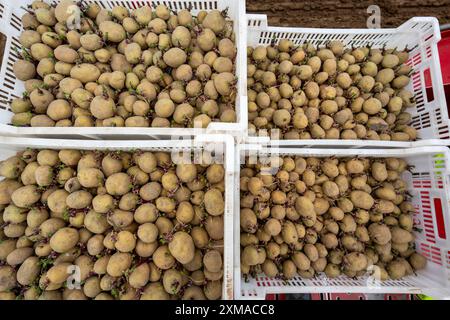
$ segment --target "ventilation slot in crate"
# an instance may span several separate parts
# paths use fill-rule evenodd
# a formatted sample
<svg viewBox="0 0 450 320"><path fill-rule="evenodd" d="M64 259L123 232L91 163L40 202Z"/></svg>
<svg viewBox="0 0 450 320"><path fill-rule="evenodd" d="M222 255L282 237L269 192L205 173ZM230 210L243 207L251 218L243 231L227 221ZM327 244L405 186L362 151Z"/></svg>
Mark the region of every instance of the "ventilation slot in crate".
<svg viewBox="0 0 450 320"><path fill-rule="evenodd" d="M425 237L428 241L432 243L436 243L435 233L434 226L434 218L432 212L431 202L430 197L430 193L427 191L420 191L420 196L421 204L423 219L423 224L424 230L423 230Z"/></svg>
<svg viewBox="0 0 450 320"><path fill-rule="evenodd" d="M425 256L428 260L433 262L441 266L443 265L442 260L441 252L440 248L434 246L426 243L421 243L419 247L420 249L421 254Z"/></svg>
<svg viewBox="0 0 450 320"><path fill-rule="evenodd" d="M414 188L423 189L430 189L431 187L431 180L430 173L428 172L414 172L413 174L412 172L413 179L413 186Z"/></svg>

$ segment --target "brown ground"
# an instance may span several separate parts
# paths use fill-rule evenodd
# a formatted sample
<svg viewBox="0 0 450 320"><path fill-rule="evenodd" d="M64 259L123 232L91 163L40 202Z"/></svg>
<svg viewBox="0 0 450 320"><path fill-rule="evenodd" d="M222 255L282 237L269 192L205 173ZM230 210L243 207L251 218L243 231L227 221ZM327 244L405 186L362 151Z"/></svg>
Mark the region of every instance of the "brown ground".
<svg viewBox="0 0 450 320"><path fill-rule="evenodd" d="M450 0L360 0L336 0L338 1L324 0L307 1L301 0L247 0L247 12L268 14L269 19L269 25L284 26L320 27L325 28L366 28L366 21L369 15L366 11L368 6L374 4L378 5L381 10L381 27L396 27L412 17L417 16L434 16L438 18L441 24L450 23Z"/></svg>
<svg viewBox="0 0 450 320"><path fill-rule="evenodd" d="M268 15L270 25L283 26L296 26L311 27L334 28L365 28L367 19L369 15L366 10L369 5L375 4L379 6L381 10L381 21L382 27L396 27L408 19L415 16L434 16L438 18L441 24L450 23L450 0L339 0L335 1L329 0L317 0L313 1L295 0L247 0L247 11L253 13L262 13ZM0 34L0 58L2 57L4 48L4 36Z"/></svg>
<svg viewBox="0 0 450 320"><path fill-rule="evenodd" d="M4 49L5 51L6 38L1 32L0 35L0 68L2 64Z"/></svg>

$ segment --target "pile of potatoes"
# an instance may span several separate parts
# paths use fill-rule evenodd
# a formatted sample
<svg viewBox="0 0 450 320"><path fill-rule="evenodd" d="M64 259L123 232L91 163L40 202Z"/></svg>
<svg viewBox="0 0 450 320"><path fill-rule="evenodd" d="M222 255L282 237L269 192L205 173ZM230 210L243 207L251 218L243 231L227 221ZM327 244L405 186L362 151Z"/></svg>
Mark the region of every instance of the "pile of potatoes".
<svg viewBox="0 0 450 320"><path fill-rule="evenodd" d="M22 98L15 99L11 102L12 124L16 126L49 127L207 127L211 121L236 122L235 103L236 91L235 62L236 56L235 37L232 20L228 19L226 11L200 11L196 17L187 9L175 13L162 4L154 8L143 6L131 11L122 6L116 6L111 10L104 9L94 2L86 6L71 0L63 0L54 6L35 0L21 19L24 30L19 39L22 48L16 53L21 57L14 63L13 70L17 79L25 82L25 91ZM79 27L74 24L72 12L75 4L81 11L81 21Z"/></svg>
<svg viewBox="0 0 450 320"><path fill-rule="evenodd" d="M298 275L304 278L312 278L323 273L331 279L345 274L350 278L379 273L380 280L399 279L426 267L426 258L415 252L414 239L413 205L409 200L406 181L401 178L401 173L409 168L403 159L393 158L380 159L374 158L304 158L296 156L279 158L279 169L276 175L267 174L267 165L259 163L243 165L240 176L240 224L241 266L242 274L247 277L263 273L269 277L277 277L288 280Z"/></svg>
<svg viewBox="0 0 450 320"><path fill-rule="evenodd" d="M282 139L354 139L397 141L411 141L417 138L416 130L410 124L412 119L407 109L416 106L413 94L404 88L409 84L412 68L405 64L409 56L408 51L373 49L368 47L352 48L345 48L341 41L332 41L322 48L307 44L296 48L291 40L283 39L277 45L248 47L248 111L250 132L266 130Z"/></svg>
<svg viewBox="0 0 450 320"><path fill-rule="evenodd" d="M0 176L5 178L0 182L0 299L77 299L120 300L141 299L220 299L222 295L224 222L224 167L220 164L180 164L168 153L105 151L51 150L33 150L29 149L0 162ZM78 279L69 277L77 267L79 271L79 287L70 287Z"/></svg>

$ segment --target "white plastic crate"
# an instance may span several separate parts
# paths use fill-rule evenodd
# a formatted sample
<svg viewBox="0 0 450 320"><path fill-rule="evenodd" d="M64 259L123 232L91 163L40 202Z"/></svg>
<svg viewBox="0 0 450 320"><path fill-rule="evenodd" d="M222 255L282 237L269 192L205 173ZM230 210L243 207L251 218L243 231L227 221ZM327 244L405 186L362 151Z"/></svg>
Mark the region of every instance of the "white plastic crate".
<svg viewBox="0 0 450 320"><path fill-rule="evenodd" d="M234 295L233 282L233 223L233 193L234 171L234 142L231 136L217 135L209 135L207 136L199 136L193 140L169 140L147 141L91 141L21 138L14 138L0 137L0 162L12 156L18 151L22 151L28 148L35 149L60 149L93 150L119 150L130 151L139 149L145 151L155 151L174 153L182 151L194 152L194 155L201 155L202 151L211 153L213 156L218 153L219 158L223 159L223 163L225 170L225 199L224 222L224 249L223 264L224 268L223 281L223 289L222 298L225 300L232 300Z"/></svg>
<svg viewBox="0 0 450 320"><path fill-rule="evenodd" d="M437 44L441 39L438 20L433 17L418 17L412 18L397 28L387 29L333 29L274 27L267 26L267 15L247 14L247 46L269 45L273 41L277 42L281 39L291 39L296 46L307 42L317 45L325 45L327 41L336 40L342 41L347 47L372 45L373 48L395 48L402 49L406 47L412 50L407 64L411 65L415 72L407 89L415 95L417 102L416 107L407 109L412 115L412 126L417 129L419 140L414 142L395 142L360 140L272 140L273 144L280 146L335 147L371 148L408 147L415 147L427 145L450 145L450 124L444 91ZM432 81L433 100L429 101L427 97L424 73L430 73ZM252 143L260 142L269 143L268 138L262 138L248 137L247 142Z"/></svg>
<svg viewBox="0 0 450 320"><path fill-rule="evenodd" d="M402 157L412 166L411 172L405 172L403 178L407 180L415 211L414 218L415 226L423 231L416 234L416 249L428 259L427 269L418 272L417 276L409 276L399 280L382 281L380 286L367 286L368 278L364 276L354 280L344 276L333 279L328 279L324 276L320 276L313 279L303 279L299 276L287 281L267 277L263 274L251 279L247 282L241 277L240 266L240 222L236 216L235 220L235 261L235 299L264 299L266 294L279 293L390 293L425 294L436 297L450 297L450 150L445 147L425 147L405 149L327 149L267 148L251 145L244 145L237 148L235 166L236 170L235 193L235 213L240 211L240 189L239 182L240 164L250 151L257 152L257 156L268 156L275 154L280 156L325 157L335 156L340 157Z"/></svg>
<svg viewBox="0 0 450 320"><path fill-rule="evenodd" d="M119 5L124 6L132 10L145 5L155 6L163 4L175 11L191 8L191 12L195 14L202 10L224 10L228 8L228 16L233 20L237 51L236 64L236 76L238 80L238 90L235 105L237 123L229 123L213 122L206 129L196 128L127 128L80 127L58 128L54 127L46 128L15 127L10 125L12 115L8 101L16 97L21 97L25 89L22 81L17 80L13 72L13 64L19 58L13 49L20 48L18 39L22 31L21 17L26 12L20 7L26 7L34 0L0 0L0 32L7 37L4 55L0 71L0 133L4 135L19 136L25 135L29 136L42 137L98 139L120 139L126 137L130 139L169 139L174 136L193 136L206 133L225 133L240 136L247 127L246 71L246 34L245 1L239 0L123 0L119 1L103 0L84 0L84 4L96 3L103 8L110 9ZM58 1L45 0L50 4Z"/></svg>

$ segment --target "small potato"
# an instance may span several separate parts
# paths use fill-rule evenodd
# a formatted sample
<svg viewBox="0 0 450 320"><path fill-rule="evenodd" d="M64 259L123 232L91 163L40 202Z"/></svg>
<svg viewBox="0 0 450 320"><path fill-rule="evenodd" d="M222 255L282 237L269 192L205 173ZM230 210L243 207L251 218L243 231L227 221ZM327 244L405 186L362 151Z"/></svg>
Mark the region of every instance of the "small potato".
<svg viewBox="0 0 450 320"><path fill-rule="evenodd" d="M355 190L350 193L350 198L352 203L358 208L369 210L374 204L374 200L371 195L363 191Z"/></svg>
<svg viewBox="0 0 450 320"><path fill-rule="evenodd" d="M357 252L352 252L344 256L343 261L344 264L346 269L350 271L358 272L366 269L367 267L367 258L364 254Z"/></svg>
<svg viewBox="0 0 450 320"><path fill-rule="evenodd" d="M116 228L117 228L121 229L129 227L133 222L133 216L132 212L125 211L117 209L116 209L106 217L109 224Z"/></svg>
<svg viewBox="0 0 450 320"><path fill-rule="evenodd" d="M115 246L116 249L121 252L130 252L135 249L136 243L136 239L133 233L132 233L128 231L120 231L117 235Z"/></svg>
<svg viewBox="0 0 450 320"><path fill-rule="evenodd" d="M151 182L147 184L146 184L142 187L141 188L139 192L140 197L146 201L149 201L157 199L160 196L162 188L160 184L157 182ZM171 199L164 198L161 200L159 200L160 205L158 209L160 210L162 205L165 209L164 213L166 211L170 212L174 210L176 205L172 203Z"/></svg>
<svg viewBox="0 0 450 320"><path fill-rule="evenodd" d="M175 259L171 254L169 250L168 246L164 245L159 247L154 251L153 256L153 261L156 266L160 269L165 270L170 269L175 263Z"/></svg>
<svg viewBox="0 0 450 320"><path fill-rule="evenodd" d="M304 271L308 270L310 267L310 261L304 253L300 252L295 252L292 257L292 260L298 269Z"/></svg>
<svg viewBox="0 0 450 320"><path fill-rule="evenodd" d="M12 239L6 239L1 242L0 245L0 260L2 261L6 260L7 256L13 251L15 250L17 241Z"/></svg>
<svg viewBox="0 0 450 320"><path fill-rule="evenodd" d="M406 269L404 264L399 260L393 260L395 261L391 261L387 266L387 271L391 279L396 280L401 278L405 276L406 274Z"/></svg>
<svg viewBox="0 0 450 320"><path fill-rule="evenodd" d="M156 163L156 158L153 153L147 152L144 153L136 157L136 162L140 169L145 172L147 173L151 173L156 169L157 161Z"/></svg>
<svg viewBox="0 0 450 320"><path fill-rule="evenodd" d="M219 216L217 217L210 216L206 218L205 223L205 228L209 236L214 240L219 240L223 239L224 233L224 218Z"/></svg>
<svg viewBox="0 0 450 320"><path fill-rule="evenodd" d="M183 264L188 263L194 258L195 246L191 236L184 232L180 231L175 233L170 243L169 244L168 248L173 257L179 262Z"/></svg>
<svg viewBox="0 0 450 320"><path fill-rule="evenodd" d="M103 243L104 237L103 235L94 235L88 240L87 244L87 248L88 252L91 256L95 256L100 254L103 251L104 247Z"/></svg>
<svg viewBox="0 0 450 320"><path fill-rule="evenodd" d="M179 48L172 48L170 49L164 53L163 58L165 63L169 66L173 68L177 68L181 65L185 63L187 58L185 51ZM174 37L174 35L171 36Z"/></svg>
<svg viewBox="0 0 450 320"><path fill-rule="evenodd" d="M36 68L34 64L28 61L24 60L18 60L14 63L13 70L14 74L18 79L22 81L26 81L32 79L36 76Z"/></svg>
<svg viewBox="0 0 450 320"><path fill-rule="evenodd" d="M85 34L80 37L80 43L83 48L90 51L95 51L101 49L103 45L102 44L102 39L96 34Z"/></svg>
<svg viewBox="0 0 450 320"><path fill-rule="evenodd" d="M212 188L205 193L204 198L205 209L206 209L208 213L215 216L223 214L225 205L224 200L222 194L218 189Z"/></svg>
<svg viewBox="0 0 450 320"><path fill-rule="evenodd" d="M23 208L19 208L13 205L10 205L4 209L3 214L2 221L6 223L10 223L17 224L21 223L27 220L28 212L27 213L28 210Z"/></svg>
<svg viewBox="0 0 450 320"><path fill-rule="evenodd" d="M422 255L418 253L414 253L409 257L409 261L414 270L421 270L425 268L427 263L427 259Z"/></svg>
<svg viewBox="0 0 450 320"><path fill-rule="evenodd" d="M134 213L134 220L139 223L143 224L147 222L155 222L158 216L158 213L155 205L151 203L146 203L138 207Z"/></svg>
<svg viewBox="0 0 450 320"><path fill-rule="evenodd" d="M11 203L11 196L15 190L19 189L22 185L22 184L17 181L13 180L5 179L1 181L0 182L0 205L5 205Z"/></svg>
<svg viewBox="0 0 450 320"><path fill-rule="evenodd" d="M70 266L71 266L71 263L65 262L57 265L55 265L48 270L46 276L50 283L51 284L59 284L65 281L69 276L70 275L68 271Z"/></svg>
<svg viewBox="0 0 450 320"><path fill-rule="evenodd" d="M81 64L74 67L73 67L70 73L70 76L74 79L78 80L82 83L84 84L97 81L100 76L100 70L95 65L87 64Z"/></svg>
<svg viewBox="0 0 450 320"><path fill-rule="evenodd" d="M84 226L91 232L95 234L101 234L105 232L110 226L107 220L105 215L91 210L86 215L84 219Z"/></svg>
<svg viewBox="0 0 450 320"><path fill-rule="evenodd" d="M139 239L146 243L152 243L156 241L158 237L159 232L158 229L155 224L151 223L145 223L141 225L140 225L137 232L137 235Z"/></svg>
<svg viewBox="0 0 450 320"><path fill-rule="evenodd" d="M66 203L69 208L78 209L82 209L90 206L92 201L92 196L89 192L82 190L78 191L76 191L70 194L66 199Z"/></svg>
<svg viewBox="0 0 450 320"><path fill-rule="evenodd" d="M95 196L92 200L92 205L94 210L99 213L106 213L111 210L114 209L115 205L114 204L114 200L112 196L108 194L103 194L105 195L99 195Z"/></svg>
<svg viewBox="0 0 450 320"><path fill-rule="evenodd" d="M120 195L120 196L125 194L129 192L130 191L132 187L131 183L132 183L130 176L124 173L120 172L112 175L107 178L105 184L106 189L108 193L114 196Z"/></svg>
<svg viewBox="0 0 450 320"><path fill-rule="evenodd" d="M126 270L128 270L131 265L132 261L132 257L130 253L115 252L110 258L107 267L107 272L110 276L115 277L120 277L124 274Z"/></svg>
<svg viewBox="0 0 450 320"><path fill-rule="evenodd" d="M33 249L28 247L24 247L22 248L18 248L9 253L6 259L7 264L11 266L16 266L21 264L28 258L33 254Z"/></svg>
<svg viewBox="0 0 450 320"><path fill-rule="evenodd" d="M276 219L270 219L268 220L267 220L264 226L264 231L268 234L272 236L276 236L276 235L280 234L280 233L282 229L281 223Z"/></svg>
<svg viewBox="0 0 450 320"><path fill-rule="evenodd" d="M147 263L143 263L134 269L134 271L130 274L129 278L129 281L130 285L134 288L141 288L145 286L149 280L150 276L150 268L148 264Z"/></svg>
<svg viewBox="0 0 450 320"><path fill-rule="evenodd" d="M302 218L303 223L307 226L313 226L316 221L316 214L313 202L308 198L304 196L300 196L302 197L298 197L295 203L295 208Z"/></svg>
<svg viewBox="0 0 450 320"><path fill-rule="evenodd" d="M386 180L387 178L387 170L385 164L380 162L374 162L372 165L371 169L372 175L376 181L382 182Z"/></svg>
<svg viewBox="0 0 450 320"><path fill-rule="evenodd" d="M399 227L394 227L390 229L392 237L392 242L402 244L400 243L405 243L412 242L414 239L414 237L412 233Z"/></svg>

